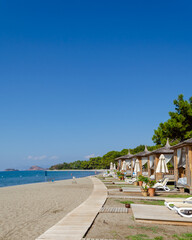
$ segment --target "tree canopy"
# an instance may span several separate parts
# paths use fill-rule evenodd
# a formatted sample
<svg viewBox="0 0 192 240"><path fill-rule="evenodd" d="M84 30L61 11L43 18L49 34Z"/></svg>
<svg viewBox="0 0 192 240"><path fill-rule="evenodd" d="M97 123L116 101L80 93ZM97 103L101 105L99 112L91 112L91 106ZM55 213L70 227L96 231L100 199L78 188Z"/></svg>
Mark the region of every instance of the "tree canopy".
<svg viewBox="0 0 192 240"><path fill-rule="evenodd" d="M154 134L152 138L152 139L154 143L164 145L166 142L167 138L169 138L173 144L184 140L192 137L192 97L188 100L190 101L184 100L184 99L182 94L178 96L178 99L174 100L175 110L175 112L169 112L169 114L170 118L165 122L164 123L160 123L158 129L154 130Z"/></svg>
<svg viewBox="0 0 192 240"><path fill-rule="evenodd" d="M169 112L170 117L165 123L160 123L158 129L154 130L154 134L152 138L153 142L157 144L154 146L148 146L148 150L151 151L155 150L165 145L168 137L173 145L181 141L192 137L192 96L188 101L184 99L182 94L178 96L178 99L174 100L175 110L174 112ZM127 154L128 152L126 148L121 151L111 151L107 153L101 157L94 157L87 160L77 161L69 163L63 162L65 163L54 165L50 169L104 169L109 168L110 162L114 163L116 158ZM140 145L135 148L129 150L131 154L135 154L144 151L145 145Z"/></svg>
<svg viewBox="0 0 192 240"><path fill-rule="evenodd" d="M95 157L91 158L88 160L87 161L85 160L80 161L80 160L74 162L68 163L65 162L63 163L51 166L50 170L52 170L59 169L57 170L66 169L108 169L110 165L111 161L113 163L115 163L115 159L121 156L127 155L128 151L127 149L123 149L122 151L111 151L107 153L101 157ZM144 151L145 146L143 145L139 145L138 147L131 149L130 150L131 153L134 154ZM151 151L156 149L161 146L148 146L148 149Z"/></svg>

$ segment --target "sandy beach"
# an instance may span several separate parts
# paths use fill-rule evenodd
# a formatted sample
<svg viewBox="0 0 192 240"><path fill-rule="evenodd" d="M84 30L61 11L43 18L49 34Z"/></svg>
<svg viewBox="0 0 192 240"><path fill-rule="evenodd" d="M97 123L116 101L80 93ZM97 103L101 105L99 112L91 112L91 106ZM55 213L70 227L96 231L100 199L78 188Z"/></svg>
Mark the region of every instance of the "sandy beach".
<svg viewBox="0 0 192 240"><path fill-rule="evenodd" d="M23 185L10 187L0 188L0 240L33 240L64 217L69 212L79 205L88 198L92 191L93 187L92 181L88 178L77 178L77 184L72 183L72 180L67 180L50 183L40 183Z"/></svg>

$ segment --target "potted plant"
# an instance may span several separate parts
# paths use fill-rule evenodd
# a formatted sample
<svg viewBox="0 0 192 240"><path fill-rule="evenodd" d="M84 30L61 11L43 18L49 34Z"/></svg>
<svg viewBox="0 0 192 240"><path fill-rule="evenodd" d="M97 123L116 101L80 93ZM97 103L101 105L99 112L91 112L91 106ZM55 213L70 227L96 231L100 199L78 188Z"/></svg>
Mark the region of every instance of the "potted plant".
<svg viewBox="0 0 192 240"><path fill-rule="evenodd" d="M146 197L148 196L148 186L145 184L144 183L141 187L141 191L143 196Z"/></svg>
<svg viewBox="0 0 192 240"><path fill-rule="evenodd" d="M120 180L124 180L124 174L119 171L118 170L117 175Z"/></svg>
<svg viewBox="0 0 192 240"><path fill-rule="evenodd" d="M136 181L132 184L134 184L134 186L138 186L139 182L138 184L138 181Z"/></svg>
<svg viewBox="0 0 192 240"><path fill-rule="evenodd" d="M144 176L140 175L139 175L137 179L140 187L141 186L142 186L144 178Z"/></svg>
<svg viewBox="0 0 192 240"><path fill-rule="evenodd" d="M142 176L142 178L141 178L143 182L141 188L142 195L145 197L147 197L148 193L148 186L149 178L147 177Z"/></svg>
<svg viewBox="0 0 192 240"><path fill-rule="evenodd" d="M156 196L155 195L155 188L153 188L154 184L155 186L156 180L150 180L149 178L148 184L148 188L149 186L148 191L150 197Z"/></svg>

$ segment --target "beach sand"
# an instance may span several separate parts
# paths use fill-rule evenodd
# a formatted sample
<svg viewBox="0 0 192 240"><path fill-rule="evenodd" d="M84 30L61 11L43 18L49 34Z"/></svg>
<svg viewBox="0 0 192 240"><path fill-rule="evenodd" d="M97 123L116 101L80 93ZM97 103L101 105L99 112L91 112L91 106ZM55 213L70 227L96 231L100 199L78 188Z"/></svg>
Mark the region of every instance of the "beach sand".
<svg viewBox="0 0 192 240"><path fill-rule="evenodd" d="M140 223L135 221L132 212L131 207L128 213L99 213L92 226L86 235L86 238L95 239L107 239L130 240L143 239L160 240L165 240L188 239L192 239L191 237L187 238L181 238L173 237L175 234L181 237L181 234L192 233L192 229L191 226L184 226L164 225L152 223ZM120 199L107 199L106 204L105 202L105 207L123 207L126 205L119 203L122 201L127 201L124 199Z"/></svg>
<svg viewBox="0 0 192 240"><path fill-rule="evenodd" d="M69 212L75 208L87 199L93 190L93 185L91 179L87 178L77 178L77 184L72 183L72 179L50 183L39 183L16 186L0 188L0 240L32 240L36 238L64 217Z"/></svg>

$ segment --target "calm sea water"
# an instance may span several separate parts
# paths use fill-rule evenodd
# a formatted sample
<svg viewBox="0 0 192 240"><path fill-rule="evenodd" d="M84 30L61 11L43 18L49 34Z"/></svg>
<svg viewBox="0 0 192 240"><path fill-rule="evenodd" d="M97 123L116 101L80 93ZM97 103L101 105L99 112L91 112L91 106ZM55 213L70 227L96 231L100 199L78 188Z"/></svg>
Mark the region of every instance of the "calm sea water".
<svg viewBox="0 0 192 240"><path fill-rule="evenodd" d="M77 178L89 176L94 175L99 173L100 172L90 171L42 171L0 171L0 187L3 187L17 185L25 184L42 182L49 181L54 181L61 180L70 179L74 176Z"/></svg>

